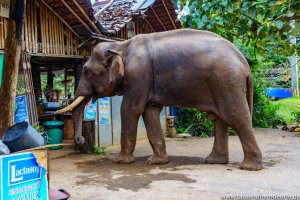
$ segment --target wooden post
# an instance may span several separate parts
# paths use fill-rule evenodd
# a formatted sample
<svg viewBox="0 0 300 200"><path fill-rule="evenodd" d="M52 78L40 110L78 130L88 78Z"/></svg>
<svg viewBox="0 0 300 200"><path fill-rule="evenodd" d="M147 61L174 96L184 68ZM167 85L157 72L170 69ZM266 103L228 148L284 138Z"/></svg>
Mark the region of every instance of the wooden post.
<svg viewBox="0 0 300 200"><path fill-rule="evenodd" d="M64 140L73 140L74 138L74 129L73 120L71 119L64 119Z"/></svg>
<svg viewBox="0 0 300 200"><path fill-rule="evenodd" d="M49 67L47 73L47 85L49 89L53 90L53 80L54 76L52 72L52 68L50 67Z"/></svg>
<svg viewBox="0 0 300 200"><path fill-rule="evenodd" d="M93 119L89 119L87 120L83 120L82 133L82 134L85 139L85 143L81 146L79 148L80 152L85 153L93 153L95 144L95 120Z"/></svg>
<svg viewBox="0 0 300 200"><path fill-rule="evenodd" d="M167 125L167 137L174 138L176 138L176 131L174 123L174 118L176 117L172 116L168 116L166 117Z"/></svg>
<svg viewBox="0 0 300 200"><path fill-rule="evenodd" d="M78 87L80 79L82 74L83 66L83 60L76 60L75 63L74 67L75 81L74 93L76 93L76 91Z"/></svg>
<svg viewBox="0 0 300 200"><path fill-rule="evenodd" d="M33 63L31 63L32 69L33 84L34 88L35 97L42 97L41 81L41 77L40 70L37 64Z"/></svg>
<svg viewBox="0 0 300 200"><path fill-rule="evenodd" d="M17 80L20 61L21 46L22 40L22 31L24 20L24 15L26 4L26 0L10 0L10 12L8 21L7 26L7 36L5 41L3 75L2 86L0 90L0 111L1 115L0 126L0 138L8 128L13 125L14 121L14 105L16 94Z"/></svg>

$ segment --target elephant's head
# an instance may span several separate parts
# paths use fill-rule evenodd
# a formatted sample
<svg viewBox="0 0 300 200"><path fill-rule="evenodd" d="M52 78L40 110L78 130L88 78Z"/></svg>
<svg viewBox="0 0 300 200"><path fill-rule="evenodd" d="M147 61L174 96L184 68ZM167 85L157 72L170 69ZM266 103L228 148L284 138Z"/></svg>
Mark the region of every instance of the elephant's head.
<svg viewBox="0 0 300 200"><path fill-rule="evenodd" d="M127 42L113 42L109 43L107 42L105 43L101 43L94 48L88 61L84 65L82 75L75 95L76 99L72 104L65 108L61 110L56 111L56 114L61 114L72 109L73 109L73 117L75 133L75 141L78 145L82 145L84 143L84 139L82 136L82 121L84 109L85 105L89 102L91 98L95 100L102 97L114 96L114 95L122 93L123 78L125 69L123 55L127 48Z"/></svg>

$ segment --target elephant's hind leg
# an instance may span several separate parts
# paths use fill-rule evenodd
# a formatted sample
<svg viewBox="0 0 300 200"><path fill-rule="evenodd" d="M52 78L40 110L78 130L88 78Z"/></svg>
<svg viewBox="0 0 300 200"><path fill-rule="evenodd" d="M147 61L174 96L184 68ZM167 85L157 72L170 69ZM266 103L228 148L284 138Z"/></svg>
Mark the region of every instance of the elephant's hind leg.
<svg viewBox="0 0 300 200"><path fill-rule="evenodd" d="M236 112L234 112L227 118L228 120L229 118L228 123L237 133L241 142L244 153L244 159L242 163L240 164L240 168L246 170L252 170L256 171L262 169L262 155L259 147L254 136L252 127L251 118L249 112L242 112L242 109L240 113Z"/></svg>
<svg viewBox="0 0 300 200"><path fill-rule="evenodd" d="M166 153L166 148L165 141L162 128L161 129L160 118L160 113L162 109L162 107L158 106L147 106L143 114L143 119L145 123L147 134L149 141L154 153L153 156L149 157L147 160L147 164L163 164L168 163L168 157Z"/></svg>
<svg viewBox="0 0 300 200"><path fill-rule="evenodd" d="M228 132L229 128L227 124L220 119L219 117L212 113L209 113L208 117L213 121L215 134L213 147L212 151L206 159L206 162L210 164L227 164L229 160L228 151Z"/></svg>

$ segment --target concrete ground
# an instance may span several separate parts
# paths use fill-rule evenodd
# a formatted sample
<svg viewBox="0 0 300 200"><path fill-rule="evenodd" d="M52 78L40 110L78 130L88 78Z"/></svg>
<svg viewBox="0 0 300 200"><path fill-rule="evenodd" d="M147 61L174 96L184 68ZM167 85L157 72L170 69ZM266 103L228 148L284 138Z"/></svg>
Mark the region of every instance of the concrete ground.
<svg viewBox="0 0 300 200"><path fill-rule="evenodd" d="M229 140L230 156L230 163L226 165L209 165L204 162L205 157L210 153L213 143L213 138L166 139L167 151L171 162L165 165L151 166L145 164L146 159L153 153L147 140L138 141L135 152L136 162L128 165L113 164L109 159L115 156L120 151L118 146L107 148L107 156L80 155L69 148L58 151L50 151L50 186L57 189L62 188L68 191L71 195L71 200L111 200L115 199L138 200L148 200L207 199L219 199L223 196L240 195L245 197L263 195L291 196L298 195L300 200L300 137L296 137L296 133L284 132L278 129L256 129L255 134L262 151L264 168L260 171L244 171L239 169L238 165L243 159L241 144L236 136L231 136Z"/></svg>

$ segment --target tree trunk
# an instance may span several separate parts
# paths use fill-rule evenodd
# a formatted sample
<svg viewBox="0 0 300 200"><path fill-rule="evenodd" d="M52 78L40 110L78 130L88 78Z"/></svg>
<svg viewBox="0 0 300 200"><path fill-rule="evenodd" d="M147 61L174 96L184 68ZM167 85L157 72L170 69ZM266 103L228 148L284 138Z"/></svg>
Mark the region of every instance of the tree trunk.
<svg viewBox="0 0 300 200"><path fill-rule="evenodd" d="M83 120L83 136L85 139L85 143L81 146L79 148L80 152L85 153L93 153L95 144L95 120Z"/></svg>
<svg viewBox="0 0 300 200"><path fill-rule="evenodd" d="M22 38L22 31L24 19L24 15L26 4L26 0L10 0L10 13L7 26L7 37L5 41L4 55L3 78L2 82L2 86L0 90L0 111L1 115L0 126L0 138L8 128L13 125L14 117L14 105L16 94L17 81L20 59L21 48Z"/></svg>

